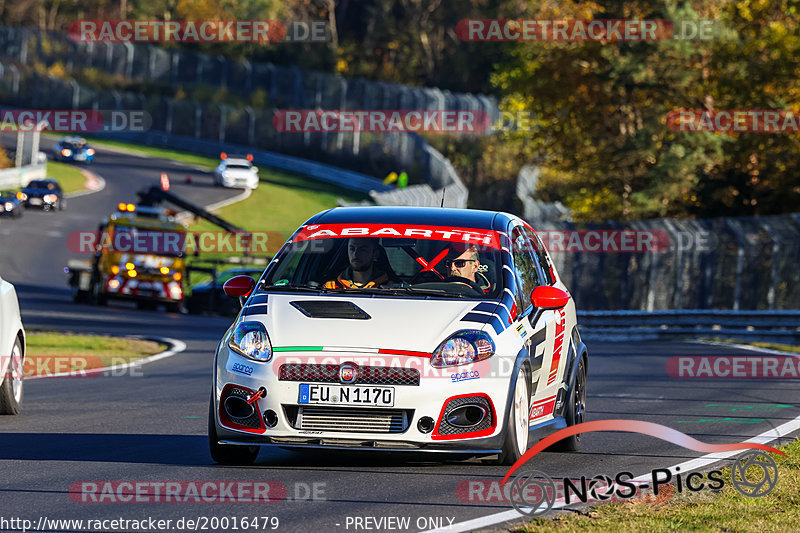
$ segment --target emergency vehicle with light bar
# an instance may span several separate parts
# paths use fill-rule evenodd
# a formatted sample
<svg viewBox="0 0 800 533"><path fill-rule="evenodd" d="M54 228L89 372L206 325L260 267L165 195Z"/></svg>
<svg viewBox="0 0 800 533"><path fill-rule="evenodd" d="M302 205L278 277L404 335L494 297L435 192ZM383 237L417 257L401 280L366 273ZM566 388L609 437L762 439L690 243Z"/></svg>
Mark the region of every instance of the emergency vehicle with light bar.
<svg viewBox="0 0 800 533"><path fill-rule="evenodd" d="M173 218L172 212L162 208L120 203L116 212L103 221L99 227L92 262L72 260L68 263L69 282L75 302L86 301L99 305L105 305L109 299L134 300L139 308L153 308L162 302L171 311L176 312L180 309L184 296L183 284L186 273L186 265L183 251L177 247L166 247L159 243L168 242L168 235L182 243L187 229Z"/></svg>

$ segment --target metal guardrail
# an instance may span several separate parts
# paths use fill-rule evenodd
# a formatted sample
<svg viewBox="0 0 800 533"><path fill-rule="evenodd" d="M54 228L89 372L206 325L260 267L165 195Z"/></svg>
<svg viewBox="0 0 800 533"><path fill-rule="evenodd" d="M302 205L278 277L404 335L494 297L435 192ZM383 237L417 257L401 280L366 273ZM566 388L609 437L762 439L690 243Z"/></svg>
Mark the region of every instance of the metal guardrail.
<svg viewBox="0 0 800 533"><path fill-rule="evenodd" d="M770 341L794 344L800 344L800 310L782 310L778 311L750 310L737 311L727 310L665 310L649 312L623 310L619 311L578 311L578 319L582 334L592 339L616 339L623 338L634 339L724 338L757 341Z"/></svg>

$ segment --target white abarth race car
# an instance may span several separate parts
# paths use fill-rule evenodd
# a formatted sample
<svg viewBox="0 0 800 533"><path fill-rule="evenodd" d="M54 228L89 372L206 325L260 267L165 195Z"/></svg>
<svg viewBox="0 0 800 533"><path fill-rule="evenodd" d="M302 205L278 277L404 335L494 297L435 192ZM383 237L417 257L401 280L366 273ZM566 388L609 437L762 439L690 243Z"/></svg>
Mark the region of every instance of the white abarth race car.
<svg viewBox="0 0 800 533"><path fill-rule="evenodd" d="M226 294L246 299L242 310L216 350L209 418L209 441L212 458L219 463L246 464L254 462L261 446L404 451L454 452L476 456L499 454L499 461L511 465L534 443L556 430L584 421L588 354L577 328L575 306L534 229L518 217L505 213L471 210L398 207L336 208L314 216L299 228L282 247L257 283L247 275L233 278L224 285ZM577 450L579 434L559 442L563 450Z"/></svg>

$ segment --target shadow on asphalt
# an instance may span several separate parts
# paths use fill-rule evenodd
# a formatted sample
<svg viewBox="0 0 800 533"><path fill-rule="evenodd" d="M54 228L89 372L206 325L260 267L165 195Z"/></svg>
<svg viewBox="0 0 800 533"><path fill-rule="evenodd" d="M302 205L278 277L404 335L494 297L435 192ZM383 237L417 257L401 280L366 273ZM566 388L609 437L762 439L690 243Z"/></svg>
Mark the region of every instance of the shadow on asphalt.
<svg viewBox="0 0 800 533"><path fill-rule="evenodd" d="M76 434L72 433L2 433L2 443L0 447L0 460L15 460L33 463L40 461L63 461L160 464L190 466L214 466L209 454L207 437L203 435ZM266 448L261 451L255 467L302 467L309 468L352 467L357 469L382 467L443 466L456 461L458 457L443 455L432 456L427 454L329 452L316 450L291 451L275 448Z"/></svg>

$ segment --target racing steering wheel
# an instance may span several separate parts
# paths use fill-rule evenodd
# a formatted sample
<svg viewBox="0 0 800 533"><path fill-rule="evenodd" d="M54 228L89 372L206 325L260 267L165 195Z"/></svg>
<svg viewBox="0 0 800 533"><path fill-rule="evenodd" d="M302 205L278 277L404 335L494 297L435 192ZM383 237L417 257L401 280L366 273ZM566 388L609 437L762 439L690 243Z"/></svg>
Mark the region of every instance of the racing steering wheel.
<svg viewBox="0 0 800 533"><path fill-rule="evenodd" d="M443 278L445 282L450 282L466 284L471 288L476 291L481 295L485 294L482 287L475 282L467 278L459 276L448 276L447 278Z"/></svg>
<svg viewBox="0 0 800 533"><path fill-rule="evenodd" d="M437 278L432 281L442 281L445 279L442 274L435 270L423 270L414 275L409 281L409 284L412 285L417 283L424 282L424 277L433 277L428 274L433 274Z"/></svg>

